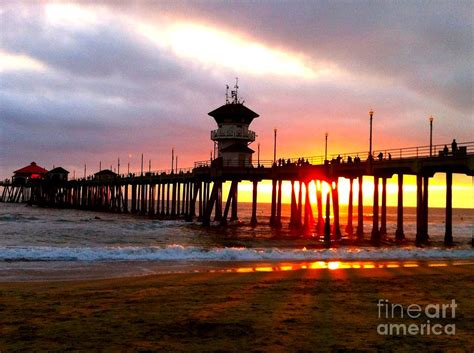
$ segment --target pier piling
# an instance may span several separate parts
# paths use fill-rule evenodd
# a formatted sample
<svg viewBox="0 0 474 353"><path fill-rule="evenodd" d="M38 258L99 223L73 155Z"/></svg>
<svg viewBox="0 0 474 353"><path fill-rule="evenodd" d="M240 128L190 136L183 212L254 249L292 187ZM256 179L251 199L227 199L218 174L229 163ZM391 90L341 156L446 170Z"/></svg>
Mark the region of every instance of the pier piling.
<svg viewBox="0 0 474 353"><path fill-rule="evenodd" d="M404 231L403 216L403 174L399 173L398 176L398 180L397 201L397 225L396 232L395 236L397 241L401 241L405 239Z"/></svg>
<svg viewBox="0 0 474 353"><path fill-rule="evenodd" d="M371 237L371 241L374 243L378 243L380 240L380 233L378 228L379 210L379 190L378 186L379 182L379 178L378 176L374 176L374 184L373 205L373 223Z"/></svg>

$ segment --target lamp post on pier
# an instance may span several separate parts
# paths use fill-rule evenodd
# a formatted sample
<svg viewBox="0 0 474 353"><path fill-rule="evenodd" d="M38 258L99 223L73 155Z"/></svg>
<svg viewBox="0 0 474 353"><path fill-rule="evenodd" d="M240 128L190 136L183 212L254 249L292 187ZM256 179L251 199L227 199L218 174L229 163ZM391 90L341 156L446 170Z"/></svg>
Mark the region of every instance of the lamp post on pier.
<svg viewBox="0 0 474 353"><path fill-rule="evenodd" d="M171 153L171 174L173 174L174 168L174 148L173 146Z"/></svg>
<svg viewBox="0 0 474 353"><path fill-rule="evenodd" d="M327 161L327 157L328 145L328 134L326 131L325 136L325 161Z"/></svg>
<svg viewBox="0 0 474 353"><path fill-rule="evenodd" d="M430 158L432 155L432 142L433 126L433 120L434 120L433 116L430 116L429 120L430 124L430 153L429 151Z"/></svg>
<svg viewBox="0 0 474 353"><path fill-rule="evenodd" d="M372 159L372 133L373 117L374 111L372 109L369 111L370 121L370 129L369 146L369 158Z"/></svg>
<svg viewBox="0 0 474 353"><path fill-rule="evenodd" d="M257 148L258 148L257 152L257 156L258 162L257 160L257 165L260 166L260 143L258 143Z"/></svg>
<svg viewBox="0 0 474 353"><path fill-rule="evenodd" d="M276 152L277 136L277 128L274 128L274 151L273 162L275 165L276 161Z"/></svg>

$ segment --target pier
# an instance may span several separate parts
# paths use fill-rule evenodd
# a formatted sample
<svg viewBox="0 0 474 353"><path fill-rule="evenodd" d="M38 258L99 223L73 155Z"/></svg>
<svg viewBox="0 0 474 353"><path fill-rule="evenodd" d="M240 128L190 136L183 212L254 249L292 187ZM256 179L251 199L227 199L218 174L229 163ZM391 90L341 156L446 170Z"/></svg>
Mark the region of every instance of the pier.
<svg viewBox="0 0 474 353"><path fill-rule="evenodd" d="M66 170L58 167L49 172L33 163L29 166L15 172L15 178L0 183L3 189L0 198L0 202L21 202L48 207L69 208L136 214L159 219L182 219L188 221L197 220L207 227L215 221L224 226L239 219L238 183L245 181L252 184L252 210L249 224L255 227L263 220L257 218L259 183L270 180L272 188L270 217L267 222L274 228L289 227L298 231L303 235L314 234L327 241L340 239L344 234L357 240L368 238L376 245L387 237L387 179L397 176L398 182L397 228L394 235L396 241L405 241L404 218L403 182L406 175L416 176L416 244L428 244L429 194L429 180L437 173L444 173L446 177L446 226L444 242L448 245L453 244L452 223L452 175L456 173L474 176L474 142L458 143L449 151L445 145L435 145L374 151L362 151L329 156L304 157L284 159L264 160L255 161L252 157L254 151L248 147L256 139L256 134L248 128L253 119L259 116L238 100L237 83L231 97L226 94L226 104L208 114L216 120L219 129L211 131L211 137L217 150L214 157L208 160L196 162L192 168L176 169L173 158L172 169L164 171L150 171L137 174L119 174L107 169L85 178L68 180ZM374 183L372 225L371 234L364 234L363 201L364 191L362 187L364 177L373 177ZM289 225L282 224L281 212L283 183L291 184L291 212ZM339 181L344 178L349 180L348 214L346 219L341 219L339 211ZM309 185L312 181L316 185L315 194L316 204L312 206ZM224 183L230 183L229 193L224 196L223 187ZM357 219L353 219L354 207L354 198L357 198ZM353 195L355 180L359 185L357 195ZM329 192L323 195L323 183L329 187Z"/></svg>

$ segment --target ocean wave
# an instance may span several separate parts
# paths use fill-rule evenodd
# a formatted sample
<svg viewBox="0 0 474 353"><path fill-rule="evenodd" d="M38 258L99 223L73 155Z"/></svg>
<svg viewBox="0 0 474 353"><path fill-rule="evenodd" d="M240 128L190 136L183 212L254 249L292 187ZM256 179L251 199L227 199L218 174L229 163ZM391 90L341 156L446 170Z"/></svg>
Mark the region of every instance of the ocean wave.
<svg viewBox="0 0 474 353"><path fill-rule="evenodd" d="M32 216L26 216L14 214L3 214L5 215L0 215L0 222L17 222L21 221L23 222L32 221L36 221L40 220L39 218Z"/></svg>
<svg viewBox="0 0 474 353"><path fill-rule="evenodd" d="M188 260L197 261L234 261L287 260L309 260L313 261L326 260L400 260L411 259L415 260L444 259L469 259L474 258L474 251L469 249L429 248L344 248L316 249L246 248L228 247L207 249L193 246L170 245L165 247L68 247L34 246L18 246L0 247L0 261L184 261Z"/></svg>

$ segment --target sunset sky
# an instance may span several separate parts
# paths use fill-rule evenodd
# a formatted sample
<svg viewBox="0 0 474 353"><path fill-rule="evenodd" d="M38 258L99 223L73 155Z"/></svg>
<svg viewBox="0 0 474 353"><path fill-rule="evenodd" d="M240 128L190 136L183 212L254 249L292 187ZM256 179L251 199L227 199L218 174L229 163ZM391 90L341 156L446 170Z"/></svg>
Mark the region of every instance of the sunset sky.
<svg viewBox="0 0 474 353"><path fill-rule="evenodd" d="M273 128L278 128L278 157L316 156L324 154L324 133L329 133L329 154L368 150L369 130L368 110L374 109L374 149L429 145L429 115L434 117L434 144L474 141L473 85L474 79L474 2L470 1L199 1L148 1L119 5L109 2L88 4L8 1L0 5L1 40L0 49L0 178L10 177L13 171L34 161L48 169L59 165L81 176L86 162L89 174L98 171L101 160L103 168L115 165L119 156L124 167L130 162L132 170L139 170L141 153L152 162L152 169L169 168L171 148L178 154L180 167L191 167L194 161L208 159L212 146L209 132L216 124L206 113L225 103L225 84L232 85L239 76L240 93L248 107L260 114L251 127L258 135L263 159L272 159ZM473 191L472 177L455 176L454 206L472 207ZM430 199L431 206L444 206L444 176L438 176L432 183L435 196Z"/></svg>

